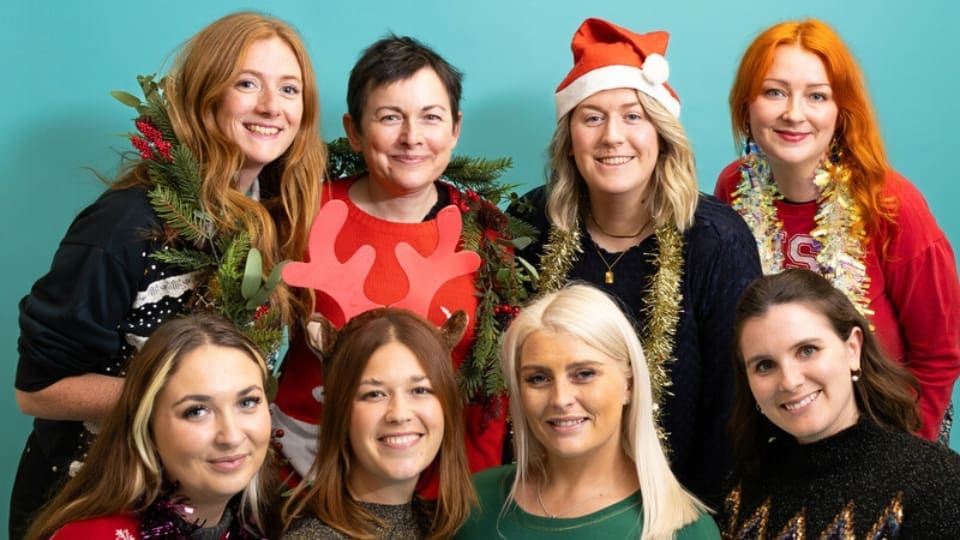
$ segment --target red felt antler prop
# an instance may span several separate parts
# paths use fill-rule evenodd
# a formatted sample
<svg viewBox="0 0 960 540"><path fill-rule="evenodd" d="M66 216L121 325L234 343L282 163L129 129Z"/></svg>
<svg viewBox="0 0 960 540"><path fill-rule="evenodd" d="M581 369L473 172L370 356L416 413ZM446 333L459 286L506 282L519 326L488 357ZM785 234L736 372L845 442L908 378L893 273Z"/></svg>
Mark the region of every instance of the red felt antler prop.
<svg viewBox="0 0 960 540"><path fill-rule="evenodd" d="M436 251L425 257L420 256L409 244L399 243L395 249L396 257L407 276L410 287L406 296L395 304L394 307L404 308L426 316L432 299L441 286L452 278L473 273L479 266L481 262L479 255L471 251L456 251L462 228L462 220L459 210L453 206L447 206L438 213L436 220L438 231L438 241Z"/></svg>
<svg viewBox="0 0 960 540"><path fill-rule="evenodd" d="M357 314L381 306L368 299L363 290L363 284L374 262L376 254L372 246L366 245L357 250L351 258L341 264L335 253L334 244L346 220L348 211L347 205L343 201L332 200L322 206L312 226L308 246L309 262L290 262L282 269L282 276L285 282L293 286L309 288L326 293L340 306L346 320Z"/></svg>
<svg viewBox="0 0 960 540"><path fill-rule="evenodd" d="M291 262L283 268L283 278L290 286L309 287L328 295L340 306L346 322L358 314L383 305L372 301L365 295L363 285L368 276L376 255L372 246L364 245L346 262L341 263L334 253L335 240L341 232L349 211L343 201L333 200L325 204L318 213L311 230L308 249L310 262ZM409 288L405 297L394 303L393 307L408 309L424 316L428 315L429 306L440 287L449 280L476 271L481 262L479 255L471 251L457 251L462 227L461 214L455 206L448 206L437 214L438 242L434 252L424 257L406 242L395 245L395 254L407 277Z"/></svg>

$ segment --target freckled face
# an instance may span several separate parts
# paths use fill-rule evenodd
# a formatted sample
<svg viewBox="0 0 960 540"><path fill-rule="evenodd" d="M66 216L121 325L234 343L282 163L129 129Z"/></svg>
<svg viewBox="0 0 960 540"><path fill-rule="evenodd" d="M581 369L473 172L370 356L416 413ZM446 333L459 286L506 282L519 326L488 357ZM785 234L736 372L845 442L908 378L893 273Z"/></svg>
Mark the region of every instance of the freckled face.
<svg viewBox="0 0 960 540"><path fill-rule="evenodd" d="M785 45L777 48L774 55L774 61L764 79L760 93L749 105L749 123L752 137L767 155L775 174L778 169L793 171L802 176L812 175L817 165L828 149L836 129L839 111L824 65L818 56L797 46Z"/></svg>
<svg viewBox="0 0 960 540"><path fill-rule="evenodd" d="M621 453L621 423L625 406L631 395L630 382L617 361L573 336L561 333L538 331L528 336L521 349L519 366L520 390L525 419L533 435L544 447L551 458L570 458L613 459Z"/></svg>
<svg viewBox="0 0 960 540"><path fill-rule="evenodd" d="M444 432L444 420L440 402L434 393L432 385L418 359L408 347L398 342L391 342L377 349L371 357L361 377L350 419L350 442L355 458L355 466L351 468L348 481L353 493L363 493L392 491L412 495L420 475L432 462L438 453Z"/></svg>
<svg viewBox="0 0 960 540"><path fill-rule="evenodd" d="M582 101L571 113L570 121L572 156L591 193L617 194L626 193L642 196L655 168L659 154L659 140L655 127L649 120L633 89L620 88L601 91Z"/></svg>
<svg viewBox="0 0 960 540"><path fill-rule="evenodd" d="M291 145L299 129L303 113L302 89L303 85L301 68L292 49L279 37L254 41L248 48L243 59L240 72L219 103L216 114L217 125L229 138L239 145L244 155L243 175L251 182L265 166L283 155Z"/></svg>
<svg viewBox="0 0 960 540"><path fill-rule="evenodd" d="M270 419L260 368L256 362L242 350L205 344L184 356L177 368L157 397L151 422L153 437L167 480L180 483L179 493L198 506L225 505L235 495L244 489L258 472L265 458L270 437Z"/></svg>
<svg viewBox="0 0 960 540"><path fill-rule="evenodd" d="M740 344L750 388L763 414L772 422L802 443L814 442L830 436L856 423L859 414L855 399L851 371L859 369L862 335L856 328L847 339L837 336L826 317L798 302L771 306L766 314L748 320L743 327Z"/></svg>

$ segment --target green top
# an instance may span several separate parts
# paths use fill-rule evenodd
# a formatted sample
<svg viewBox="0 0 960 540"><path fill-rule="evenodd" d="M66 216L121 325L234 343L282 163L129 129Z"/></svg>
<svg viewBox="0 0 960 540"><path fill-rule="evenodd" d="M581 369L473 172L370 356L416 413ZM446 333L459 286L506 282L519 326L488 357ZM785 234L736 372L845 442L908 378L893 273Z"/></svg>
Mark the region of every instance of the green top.
<svg viewBox="0 0 960 540"><path fill-rule="evenodd" d="M550 518L528 514L513 502L501 516L501 509L513 482L516 469L515 465L506 465L474 474L473 479L481 506L475 509L456 537L461 540L522 539L587 539L591 540L639 538L642 525L642 503L639 491L624 499L596 512L576 518ZM715 540L720 538L718 529L712 518L705 514L677 532L675 539L680 540Z"/></svg>

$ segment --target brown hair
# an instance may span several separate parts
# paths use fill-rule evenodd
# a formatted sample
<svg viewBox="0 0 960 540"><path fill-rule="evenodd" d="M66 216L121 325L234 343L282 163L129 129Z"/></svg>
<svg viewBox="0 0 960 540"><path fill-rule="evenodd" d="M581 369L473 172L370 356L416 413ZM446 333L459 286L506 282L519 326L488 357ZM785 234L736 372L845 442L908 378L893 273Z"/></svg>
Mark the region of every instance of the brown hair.
<svg viewBox="0 0 960 540"><path fill-rule="evenodd" d="M160 496L165 488L162 467L150 426L156 399L185 356L206 344L243 351L260 368L262 386L266 388L268 371L264 360L255 344L242 334L228 321L210 313L198 313L168 321L157 329L131 361L117 405L105 420L84 464L53 500L45 506L26 535L27 540L48 539L55 531L69 522L130 511L137 512L146 509ZM277 473L265 465L239 496L240 518L259 529L262 535L271 527L267 522L274 499ZM264 464L270 464L274 460L269 454Z"/></svg>
<svg viewBox="0 0 960 540"><path fill-rule="evenodd" d="M765 77L771 67L776 49L780 46L797 46L816 55L823 63L838 109L837 125L834 138L843 151L841 161L851 172L850 186L857 204L863 211L864 229L869 234L874 234L882 221L892 222L895 201L886 200L882 195L885 175L888 165L878 123L867 92L864 78L854 56L836 32L824 22L814 19L787 21L772 26L756 37L744 54L729 96L729 102L733 133L738 146L742 146L749 137L749 104L758 97Z"/></svg>
<svg viewBox="0 0 960 540"><path fill-rule="evenodd" d="M313 68L301 37L290 25L278 19L251 12L240 12L225 16L204 28L186 43L164 81L170 120L180 142L190 149L199 164L202 181L201 198L204 208L216 221L218 229L229 234L239 228L250 232L252 245L262 252L266 273L282 259L300 259L305 251L310 227L318 206L319 190L328 155L319 131L319 101ZM301 67L303 112L299 130L287 152L264 168L259 177L263 196L261 202L255 201L234 189L235 173L241 169L244 157L240 148L216 123L216 112L224 95L240 72L245 54L253 42L276 37L284 41L291 49ZM276 306L288 324L309 311L312 298L308 290L293 291L281 282L271 297L271 306ZM114 184L118 188L150 183L142 164Z"/></svg>
<svg viewBox="0 0 960 540"><path fill-rule="evenodd" d="M448 348L439 330L429 321L411 311L393 308L378 308L352 318L340 332L332 355L325 364L325 400L317 456L313 468L317 477L301 497L296 492L283 507L283 521L288 525L310 507L320 521L352 538L375 538L377 519L362 508L349 494L347 482L349 472L355 465L349 437L353 406L362 375L371 356L380 348L389 343L399 343L409 348L418 359L443 410L444 432L439 451L431 467L426 470L439 474L439 493L436 503L417 500L424 522L429 525L428 538L450 538L467 518L476 499L471 482L464 441L465 435L462 394L456 380Z"/></svg>
<svg viewBox="0 0 960 540"><path fill-rule="evenodd" d="M755 475L765 446L770 423L758 410L749 386L742 350L742 335L745 324L755 318L764 316L772 306L795 303L800 304L826 317L837 337L847 340L854 328L859 328L863 336L860 364L862 373L860 379L854 386L854 394L858 410L886 429L901 432L912 432L919 429L921 422L917 406L919 387L913 375L902 366L892 361L885 355L877 338L871 331L869 322L861 315L843 292L835 288L819 274L805 269L787 269L780 273L759 278L748 287L741 298L737 308L734 332L736 351L734 366L736 384L734 405L728 426L733 442L738 472Z"/></svg>
<svg viewBox="0 0 960 540"><path fill-rule="evenodd" d="M369 94L376 89L394 82L408 79L424 68L431 68L441 81L449 97L452 123L455 128L459 116L463 74L430 48L412 37L391 35L377 41L365 49L351 71L348 83L347 100L348 112L358 132L362 130L362 116Z"/></svg>

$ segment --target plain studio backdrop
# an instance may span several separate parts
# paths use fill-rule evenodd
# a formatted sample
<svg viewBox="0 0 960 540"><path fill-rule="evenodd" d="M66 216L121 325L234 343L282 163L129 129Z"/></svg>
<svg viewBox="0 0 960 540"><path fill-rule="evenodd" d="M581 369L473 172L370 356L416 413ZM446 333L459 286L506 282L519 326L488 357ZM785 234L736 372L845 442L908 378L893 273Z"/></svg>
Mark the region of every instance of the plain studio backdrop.
<svg viewBox="0 0 960 540"><path fill-rule="evenodd" d="M574 31L586 17L601 17L635 31L667 30L671 35L667 56L671 70L670 83L682 99L681 119L695 147L701 190L711 193L717 173L740 152L733 145L726 99L739 58L754 36L769 25L787 19L817 17L833 25L855 53L865 73L892 165L919 187L955 248L960 247L960 189L956 162L960 106L956 60L960 52L954 23L960 15L960 4L942 0L762 2L753 0L644 2L622 0L532 1L516 0L379 2L374 0L238 2L224 0L143 2L108 0L87 3L11 0L0 5L0 46L4 61L0 91L4 124L0 131L0 161L3 165L2 219L4 260L0 290L0 348L7 359L0 375L0 417L6 433L0 451L0 536L5 536L10 490L31 419L19 413L12 391L17 359L17 303L48 268L55 249L73 218L105 188L88 168L111 176L116 173L120 152L130 149L123 135L132 130L134 111L114 100L108 92L120 89L139 95L135 75L166 71L176 47L208 23L232 11L254 8L291 22L303 35L312 57L320 93L323 137L328 140L341 136L348 72L363 48L388 32L415 37L428 44L464 72L463 127L457 153L488 158L510 156L515 166L501 178L522 192L544 182L545 150L554 127L553 91L572 66L569 44ZM954 429L953 448L960 446L960 429Z"/></svg>

